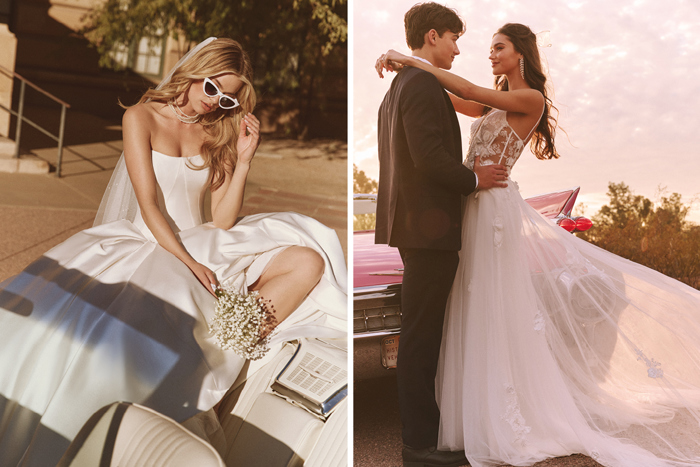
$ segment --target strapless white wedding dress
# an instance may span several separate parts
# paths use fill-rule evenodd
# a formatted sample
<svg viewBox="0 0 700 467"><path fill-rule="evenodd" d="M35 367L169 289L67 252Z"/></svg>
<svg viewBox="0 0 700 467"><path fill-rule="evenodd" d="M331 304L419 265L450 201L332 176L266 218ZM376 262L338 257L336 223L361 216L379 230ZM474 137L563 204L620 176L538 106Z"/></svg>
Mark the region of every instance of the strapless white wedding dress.
<svg viewBox="0 0 700 467"><path fill-rule="evenodd" d="M158 245L139 214L133 223L123 219L82 231L43 255L19 274L0 286L0 466L54 466L80 428L97 409L116 400L143 404L181 422L218 402L237 377L245 361L233 352L219 349L208 331L208 323L213 318L215 301L184 264ZM213 270L222 285L233 285L243 291L258 278L271 258L288 245L303 245L318 251L326 261L323 278L300 307L280 325L271 345L300 337L346 337L346 269L343 254L335 232L310 218L294 213L259 214L245 217L227 232L204 222L202 204L209 177L208 170L192 170L192 164L201 164L201 157L175 158L154 151L152 158L159 190L159 205L185 248L195 259Z"/></svg>
<svg viewBox="0 0 700 467"><path fill-rule="evenodd" d="M700 466L700 292L649 269L616 256L571 235L534 211L520 196L516 183L509 179L507 188L482 191L465 199L463 242L459 267L448 304L437 382L437 396L441 412L440 445L442 449L464 449L472 467L512 464L525 467L546 458L582 453L609 467ZM472 168L477 154L485 164L503 163L510 171L526 145L510 127L505 111L494 110L475 122L466 164Z"/></svg>

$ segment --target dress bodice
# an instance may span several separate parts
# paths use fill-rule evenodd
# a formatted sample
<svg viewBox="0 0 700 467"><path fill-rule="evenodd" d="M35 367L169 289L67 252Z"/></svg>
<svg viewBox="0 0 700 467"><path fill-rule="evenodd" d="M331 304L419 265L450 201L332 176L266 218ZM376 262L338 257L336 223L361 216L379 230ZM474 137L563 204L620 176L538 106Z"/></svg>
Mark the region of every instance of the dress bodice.
<svg viewBox="0 0 700 467"><path fill-rule="evenodd" d="M525 141L521 139L508 123L506 111L494 109L487 114L474 121L471 127L471 136L469 148L465 164L468 168L473 169L475 156L480 156L482 165L502 164L506 166L509 174L512 168L524 150Z"/></svg>
<svg viewBox="0 0 700 467"><path fill-rule="evenodd" d="M159 208L175 233L205 223L203 207L204 196L209 183L209 169L195 170L203 163L200 155L189 157L172 157L152 150L152 162L157 183ZM149 237L151 236L139 209L134 220L134 224Z"/></svg>

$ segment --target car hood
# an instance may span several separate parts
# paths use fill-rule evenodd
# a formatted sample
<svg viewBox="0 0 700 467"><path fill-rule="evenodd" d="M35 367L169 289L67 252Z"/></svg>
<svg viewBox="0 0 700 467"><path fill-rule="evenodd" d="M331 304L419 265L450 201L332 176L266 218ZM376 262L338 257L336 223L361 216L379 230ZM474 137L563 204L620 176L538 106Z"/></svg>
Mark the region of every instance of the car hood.
<svg viewBox="0 0 700 467"><path fill-rule="evenodd" d="M403 275L403 263L397 249L384 244L374 244L374 230L354 232L353 241L353 256L354 288L387 285L401 283ZM570 215L579 192L579 187L534 196L524 200L546 218L554 220L560 215Z"/></svg>
<svg viewBox="0 0 700 467"><path fill-rule="evenodd" d="M354 276L354 287L363 287L379 285L385 285L402 282L402 272L403 264L397 249L384 244L374 244L374 231L359 231L354 233L353 240L353 245L354 251L353 256L355 261L353 266Z"/></svg>

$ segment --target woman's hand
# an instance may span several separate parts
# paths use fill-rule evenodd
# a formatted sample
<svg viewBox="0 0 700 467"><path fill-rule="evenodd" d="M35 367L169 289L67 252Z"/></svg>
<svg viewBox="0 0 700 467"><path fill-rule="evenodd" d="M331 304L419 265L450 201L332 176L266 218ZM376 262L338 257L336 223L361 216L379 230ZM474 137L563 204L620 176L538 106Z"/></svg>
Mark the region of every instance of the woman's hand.
<svg viewBox="0 0 700 467"><path fill-rule="evenodd" d="M375 68L380 78L383 78L383 70L394 72L400 71L406 63L406 62L410 57L404 55L394 50L390 49L387 53L380 56L375 63Z"/></svg>
<svg viewBox="0 0 700 467"><path fill-rule="evenodd" d="M241 121L239 134L237 144L238 161L242 163L249 164L251 161L260 142L260 122L252 113L248 113Z"/></svg>
<svg viewBox="0 0 700 467"><path fill-rule="evenodd" d="M215 293L214 288L218 286L218 282L215 275L210 269L205 266L201 264L196 262L191 263L187 265L192 272L202 284L212 295L216 296Z"/></svg>
<svg viewBox="0 0 700 467"><path fill-rule="evenodd" d="M224 182L220 187L211 191L211 209L214 225L218 228L228 230L234 225L242 207L245 187L252 160L260 141L260 122L253 114L249 113L241 119L237 144L237 161L231 173L227 171Z"/></svg>

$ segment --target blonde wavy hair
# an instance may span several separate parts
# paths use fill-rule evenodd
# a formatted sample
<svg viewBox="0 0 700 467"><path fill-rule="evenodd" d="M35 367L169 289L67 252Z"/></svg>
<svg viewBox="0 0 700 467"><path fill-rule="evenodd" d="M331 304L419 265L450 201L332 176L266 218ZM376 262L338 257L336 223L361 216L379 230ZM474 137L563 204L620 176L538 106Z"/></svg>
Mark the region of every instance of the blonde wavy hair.
<svg viewBox="0 0 700 467"><path fill-rule="evenodd" d="M195 169L211 168L212 174L211 188L215 190L223 184L227 172L231 173L236 164L237 158L236 146L241 120L247 113L252 112L256 104L256 93L252 86L253 74L250 59L238 42L227 38L218 38L205 46L177 69L172 76L171 80L159 89L150 89L144 93L138 104L152 100L165 103L187 92L194 82L228 73L235 75L244 83L236 95L240 105L233 109L223 109L218 107L212 112L202 115L199 123L204 125L207 136L202 144L200 156L204 159L203 165Z"/></svg>

